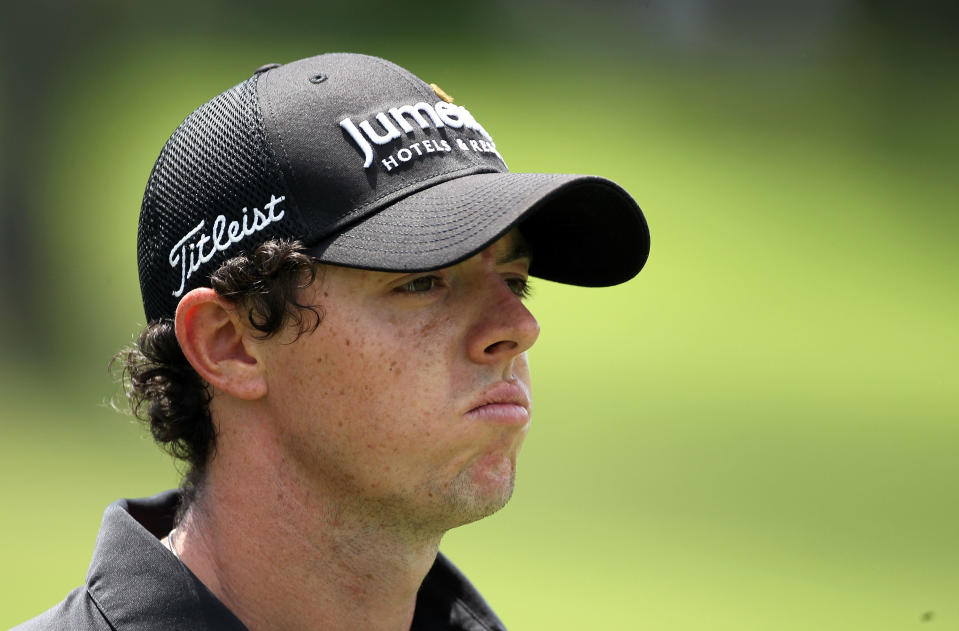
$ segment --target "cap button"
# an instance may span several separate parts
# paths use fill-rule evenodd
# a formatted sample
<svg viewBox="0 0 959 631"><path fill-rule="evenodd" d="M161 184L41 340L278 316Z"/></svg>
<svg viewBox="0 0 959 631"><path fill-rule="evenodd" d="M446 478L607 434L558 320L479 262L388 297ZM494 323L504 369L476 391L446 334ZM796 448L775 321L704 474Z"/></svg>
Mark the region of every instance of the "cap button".
<svg viewBox="0 0 959 631"><path fill-rule="evenodd" d="M261 66L254 71L254 74L258 74L274 68L280 67L282 65L278 63L268 63Z"/></svg>

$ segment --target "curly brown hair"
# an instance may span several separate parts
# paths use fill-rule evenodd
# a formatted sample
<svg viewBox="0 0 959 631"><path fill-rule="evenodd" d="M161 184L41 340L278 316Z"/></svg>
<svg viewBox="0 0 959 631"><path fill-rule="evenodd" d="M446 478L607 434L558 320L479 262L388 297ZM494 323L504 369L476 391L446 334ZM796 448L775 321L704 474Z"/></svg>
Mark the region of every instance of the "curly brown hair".
<svg viewBox="0 0 959 631"><path fill-rule="evenodd" d="M122 365L121 380L133 414L147 424L156 443L186 467L183 473L181 511L193 501L204 479L207 465L216 448L216 433L209 409L212 393L208 385L186 359L176 338L173 319L165 318L148 324L140 334L137 342L117 354L113 360ZM211 276L211 286L220 295L227 298L243 310L251 326L258 332L261 339L267 339L288 326L295 327L297 337L318 327L322 318L319 306L300 303L300 293L316 280L317 266L297 241L271 240L259 245L250 255L242 254L223 263Z"/></svg>

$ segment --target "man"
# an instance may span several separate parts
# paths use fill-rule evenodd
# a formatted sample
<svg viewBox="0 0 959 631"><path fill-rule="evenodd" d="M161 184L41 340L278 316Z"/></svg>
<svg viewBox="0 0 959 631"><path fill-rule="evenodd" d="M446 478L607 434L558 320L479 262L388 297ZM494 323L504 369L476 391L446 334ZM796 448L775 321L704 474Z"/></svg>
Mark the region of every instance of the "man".
<svg viewBox="0 0 959 631"><path fill-rule="evenodd" d="M538 324L523 303L529 275L580 285L603 286L626 281L640 271L648 254L648 230L638 206L624 190L608 180L586 176L509 173L488 130L441 89L380 58L333 53L261 70L191 113L166 143L150 175L140 214L138 261L147 325L136 347L124 354L131 401L159 442L188 465L181 490L146 499L121 501L107 508L86 584L23 629L484 629L504 627L466 579L437 550L445 531L493 513L508 501L513 488L516 457L530 424L531 401L526 353L538 336Z"/></svg>

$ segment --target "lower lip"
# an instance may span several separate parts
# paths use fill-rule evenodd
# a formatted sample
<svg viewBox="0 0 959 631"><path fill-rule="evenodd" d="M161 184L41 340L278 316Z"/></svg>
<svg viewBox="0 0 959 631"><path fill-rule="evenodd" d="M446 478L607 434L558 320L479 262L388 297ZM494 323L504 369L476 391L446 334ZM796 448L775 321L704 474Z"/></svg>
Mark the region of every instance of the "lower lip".
<svg viewBox="0 0 959 631"><path fill-rule="evenodd" d="M466 414L467 418L501 424L514 425L523 425L529 422L530 417L529 412L526 408L520 405L508 403L495 403L480 406L471 410Z"/></svg>

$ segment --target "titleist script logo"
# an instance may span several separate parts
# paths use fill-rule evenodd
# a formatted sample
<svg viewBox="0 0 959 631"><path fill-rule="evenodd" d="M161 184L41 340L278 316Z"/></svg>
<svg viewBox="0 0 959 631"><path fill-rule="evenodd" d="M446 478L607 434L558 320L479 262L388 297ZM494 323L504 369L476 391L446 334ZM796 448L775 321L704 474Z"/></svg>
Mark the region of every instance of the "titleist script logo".
<svg viewBox="0 0 959 631"><path fill-rule="evenodd" d="M434 106L424 102L391 108L386 112L378 113L375 118L384 133L377 132L368 120L364 120L357 125L349 118L343 119L339 124L351 137L364 154L364 168L371 167L374 157L372 144L383 145L401 137L401 131L408 134L414 132L413 122L424 130L432 126L437 128L448 127L456 129L468 128L479 132L490 141L491 137L469 112L466 108L443 101L438 101ZM449 146L445 141L434 141L434 145L441 146L442 150L449 151L443 145Z"/></svg>
<svg viewBox="0 0 959 631"><path fill-rule="evenodd" d="M201 221L181 239L175 245L170 251L169 262L173 269L179 268L181 273L181 281L178 289L172 292L173 296L180 297L184 290L186 281L204 264L210 261L216 253L228 250L232 245L282 219L285 215L285 211L281 209L277 212L276 205L285 200L285 196L277 197L271 194L271 200L264 206L263 211L254 207L251 214L245 206L242 210L243 215L241 220L228 221L224 215L218 215L213 222L210 235L201 231L205 225L205 220Z"/></svg>

